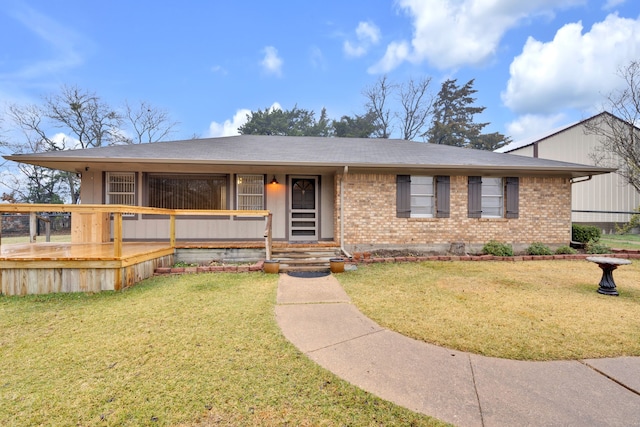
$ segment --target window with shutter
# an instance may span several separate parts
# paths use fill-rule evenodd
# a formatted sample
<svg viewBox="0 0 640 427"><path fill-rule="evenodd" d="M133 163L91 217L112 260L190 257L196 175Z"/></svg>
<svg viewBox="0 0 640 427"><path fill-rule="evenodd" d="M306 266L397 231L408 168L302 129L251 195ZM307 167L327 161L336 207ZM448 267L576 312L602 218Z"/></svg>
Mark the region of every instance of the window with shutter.
<svg viewBox="0 0 640 427"><path fill-rule="evenodd" d="M472 218L478 218L482 217L491 218L519 218L519 178L515 177L499 178L470 176L468 179L468 216Z"/></svg>
<svg viewBox="0 0 640 427"><path fill-rule="evenodd" d="M442 218L446 218L450 216L450 180L448 176L437 176L437 177L421 175L398 175L396 180L397 184L397 217L402 218L430 218L434 217Z"/></svg>

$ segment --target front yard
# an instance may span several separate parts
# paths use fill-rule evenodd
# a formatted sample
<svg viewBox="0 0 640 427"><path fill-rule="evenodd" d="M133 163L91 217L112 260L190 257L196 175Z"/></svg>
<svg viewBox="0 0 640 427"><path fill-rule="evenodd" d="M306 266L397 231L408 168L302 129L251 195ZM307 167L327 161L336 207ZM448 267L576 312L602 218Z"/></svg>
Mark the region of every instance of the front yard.
<svg viewBox="0 0 640 427"><path fill-rule="evenodd" d="M443 425L430 418L416 414L370 395L337 378L310 361L284 339L275 321L274 310L277 276L256 274L212 274L156 277L123 292L90 295L78 294L0 298L0 358L2 365L0 380L0 426L116 425L121 426L211 425L220 426L260 425L331 426L354 425Z"/></svg>
<svg viewBox="0 0 640 427"><path fill-rule="evenodd" d="M303 426L374 425L441 425L437 421L411 412L362 391L318 367L285 340L275 322L274 311L277 275L227 273L155 277L123 292L16 297L0 297L0 357L3 365L0 381L0 425L24 426L31 425L299 425ZM381 325L417 339L490 356L532 360L587 358L629 355L640 356L640 261L618 268L614 273L620 297L596 294L601 272L595 264L582 261L384 263L360 267L357 271L336 275L358 308Z"/></svg>

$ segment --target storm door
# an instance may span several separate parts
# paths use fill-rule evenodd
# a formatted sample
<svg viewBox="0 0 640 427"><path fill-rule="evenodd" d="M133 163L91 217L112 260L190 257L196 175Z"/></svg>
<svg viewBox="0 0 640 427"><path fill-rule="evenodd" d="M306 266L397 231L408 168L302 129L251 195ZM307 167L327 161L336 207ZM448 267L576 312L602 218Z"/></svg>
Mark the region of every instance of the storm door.
<svg viewBox="0 0 640 427"><path fill-rule="evenodd" d="M318 241L318 221L319 217L318 200L318 181L317 177L291 177L289 185L290 191L289 237L291 241Z"/></svg>

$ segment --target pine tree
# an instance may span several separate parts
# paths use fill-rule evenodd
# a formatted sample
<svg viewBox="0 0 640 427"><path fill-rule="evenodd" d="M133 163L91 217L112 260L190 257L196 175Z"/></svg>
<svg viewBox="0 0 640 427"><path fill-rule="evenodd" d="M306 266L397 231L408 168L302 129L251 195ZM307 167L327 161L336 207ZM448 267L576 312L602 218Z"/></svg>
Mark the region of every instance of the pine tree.
<svg viewBox="0 0 640 427"><path fill-rule="evenodd" d="M463 87L457 86L457 79L448 79L443 83L434 103L432 125L430 129L424 135L430 143L482 149L487 150L493 150L505 144L508 138L498 132L484 135L480 132L490 123L475 123L473 119L475 115L483 112L487 108L474 106L476 99L472 96L478 91L473 89L474 79L469 80Z"/></svg>

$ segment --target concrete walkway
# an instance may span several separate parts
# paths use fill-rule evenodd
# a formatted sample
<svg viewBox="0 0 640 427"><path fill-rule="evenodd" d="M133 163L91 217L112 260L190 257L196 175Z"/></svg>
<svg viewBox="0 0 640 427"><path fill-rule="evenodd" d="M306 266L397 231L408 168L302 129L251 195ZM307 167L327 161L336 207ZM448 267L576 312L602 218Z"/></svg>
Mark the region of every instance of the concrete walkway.
<svg viewBox="0 0 640 427"><path fill-rule="evenodd" d="M281 273L278 287L276 313L277 321L286 338L318 364L353 384L384 399L415 411L460 426L640 426L640 358L629 357L575 361L527 362L492 358L451 350L417 341L381 327L363 315L352 305L348 296L333 276L317 278L296 278Z"/></svg>

